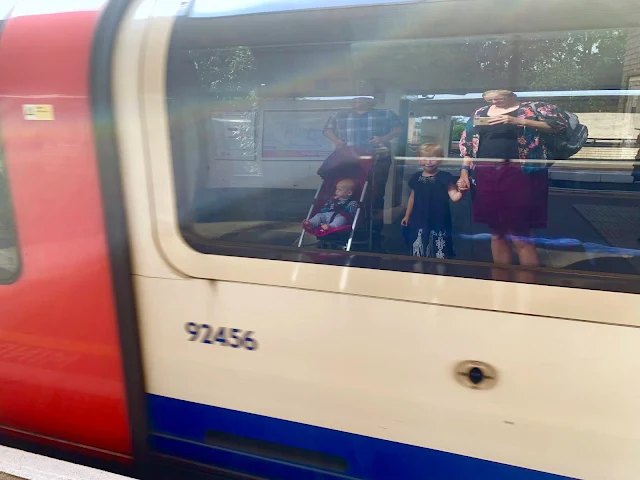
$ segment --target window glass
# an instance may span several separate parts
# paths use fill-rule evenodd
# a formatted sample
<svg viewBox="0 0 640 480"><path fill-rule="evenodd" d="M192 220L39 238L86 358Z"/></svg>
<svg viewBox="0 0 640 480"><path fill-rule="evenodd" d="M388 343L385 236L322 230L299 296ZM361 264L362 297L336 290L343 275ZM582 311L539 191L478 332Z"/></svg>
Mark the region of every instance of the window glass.
<svg viewBox="0 0 640 480"><path fill-rule="evenodd" d="M220 20L179 19L172 39L168 78L168 99L180 218L185 239L204 252L340 264L339 255L316 255L325 251L341 253L353 265L416 271L415 263L458 265L447 270L467 276L484 276L462 267L484 265L488 279L547 282L554 275L587 272L621 278L640 274L640 171L634 163L640 156L640 115L637 111L640 88L640 32L623 26L581 30L574 14L571 29L496 35L486 26L464 29L466 37L433 38L443 27L408 29L415 9L423 6L372 7L335 11L287 13L292 30L281 30L278 15ZM430 5L443 20L455 14L453 5ZM236 45L229 38L233 25L247 44ZM521 265L519 269L491 268L503 264ZM319 25L325 25L324 37L318 36Z"/></svg>
<svg viewBox="0 0 640 480"><path fill-rule="evenodd" d="M361 2L354 0L297 0L296 2L286 1L273 1L265 2L253 0L227 3L222 3L218 0L195 0L189 14L195 17L227 16L284 11L288 11L296 9L311 9L333 7L347 7L357 5ZM367 4L386 3L392 3L393 0L368 0ZM397 2L403 2L407 0L394 0Z"/></svg>
<svg viewBox="0 0 640 480"><path fill-rule="evenodd" d="M19 261L12 208L9 193L6 168L1 148L0 150L0 283L6 283L14 279L19 269Z"/></svg>

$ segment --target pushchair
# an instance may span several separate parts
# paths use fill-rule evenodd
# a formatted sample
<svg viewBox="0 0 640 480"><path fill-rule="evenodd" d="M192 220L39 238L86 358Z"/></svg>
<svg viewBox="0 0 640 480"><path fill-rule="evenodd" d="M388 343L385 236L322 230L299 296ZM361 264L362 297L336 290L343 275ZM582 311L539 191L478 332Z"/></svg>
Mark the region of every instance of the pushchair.
<svg viewBox="0 0 640 480"><path fill-rule="evenodd" d="M337 183L344 179L350 179L355 182L351 199L356 200L358 205L354 215L346 215L348 224L324 231L319 228L303 228L298 243L298 247L303 247L305 234L309 233L317 238L319 248L328 249L339 249L350 251L358 223L371 216L370 208L364 208L364 202L371 183L371 178L374 160L370 150L353 147L347 147L335 151L329 155L317 172L323 180L317 190L307 216L306 220L320 212L325 204L334 194Z"/></svg>

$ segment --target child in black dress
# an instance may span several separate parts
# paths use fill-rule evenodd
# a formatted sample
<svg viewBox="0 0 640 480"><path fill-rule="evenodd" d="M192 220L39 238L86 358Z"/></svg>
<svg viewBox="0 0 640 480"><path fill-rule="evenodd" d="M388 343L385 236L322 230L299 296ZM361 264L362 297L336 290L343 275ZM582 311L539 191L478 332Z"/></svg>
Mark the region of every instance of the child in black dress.
<svg viewBox="0 0 640 480"><path fill-rule="evenodd" d="M402 226L408 227L411 247L413 256L437 258L451 258L453 254L452 233L452 222L449 201L456 202L460 201L463 195L457 188L454 178L450 173L439 171L437 166L443 161L438 159L444 157L443 149L438 144L422 144L418 151L422 171L416 172L407 183L412 190L408 202L407 211L401 222Z"/></svg>

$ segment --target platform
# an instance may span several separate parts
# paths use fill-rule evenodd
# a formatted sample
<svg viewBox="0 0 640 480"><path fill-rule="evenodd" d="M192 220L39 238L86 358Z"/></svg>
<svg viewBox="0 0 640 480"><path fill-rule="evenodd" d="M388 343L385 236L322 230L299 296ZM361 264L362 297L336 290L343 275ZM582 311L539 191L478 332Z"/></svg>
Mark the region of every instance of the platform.
<svg viewBox="0 0 640 480"><path fill-rule="evenodd" d="M11 448L0 446L0 480L134 480L127 477L59 460Z"/></svg>

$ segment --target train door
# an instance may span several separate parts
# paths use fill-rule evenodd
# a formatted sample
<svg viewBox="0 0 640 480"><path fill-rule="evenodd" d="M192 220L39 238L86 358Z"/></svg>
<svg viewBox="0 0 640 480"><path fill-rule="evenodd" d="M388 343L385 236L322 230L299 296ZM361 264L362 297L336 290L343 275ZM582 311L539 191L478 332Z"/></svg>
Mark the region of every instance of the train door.
<svg viewBox="0 0 640 480"><path fill-rule="evenodd" d="M103 1L85 2L81 7L26 1L18 3L1 25L0 45L0 251L0 437L3 443L71 455L90 461L114 462L120 466L132 464L132 450L109 251L107 245L91 115L89 83L93 37Z"/></svg>

